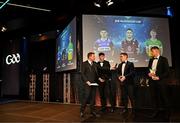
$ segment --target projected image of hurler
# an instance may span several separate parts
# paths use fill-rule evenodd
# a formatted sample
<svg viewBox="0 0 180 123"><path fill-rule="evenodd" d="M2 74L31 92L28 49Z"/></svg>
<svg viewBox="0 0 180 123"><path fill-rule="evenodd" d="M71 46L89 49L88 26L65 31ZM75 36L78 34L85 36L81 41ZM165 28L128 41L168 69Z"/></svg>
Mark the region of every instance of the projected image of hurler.
<svg viewBox="0 0 180 123"><path fill-rule="evenodd" d="M146 51L147 55L150 57L152 57L151 50L151 48L155 46L159 48L162 56L163 52L163 47L162 42L158 39L157 38L157 31L155 29L151 29L150 34L150 38L149 39L145 41Z"/></svg>
<svg viewBox="0 0 180 123"><path fill-rule="evenodd" d="M94 45L94 51L96 54L100 54L98 53L102 52L108 56L111 63L112 61L113 63L114 50L114 46L111 39L108 37L108 33L107 30L103 29L100 31L100 38L96 40L96 41Z"/></svg>
<svg viewBox="0 0 180 123"><path fill-rule="evenodd" d="M121 42L120 52L123 53L127 53L129 55L129 59L133 60L134 61L137 56L138 54L139 56L140 50L138 41L134 38L133 32L134 33L132 29L128 28L125 35L126 35L125 39Z"/></svg>

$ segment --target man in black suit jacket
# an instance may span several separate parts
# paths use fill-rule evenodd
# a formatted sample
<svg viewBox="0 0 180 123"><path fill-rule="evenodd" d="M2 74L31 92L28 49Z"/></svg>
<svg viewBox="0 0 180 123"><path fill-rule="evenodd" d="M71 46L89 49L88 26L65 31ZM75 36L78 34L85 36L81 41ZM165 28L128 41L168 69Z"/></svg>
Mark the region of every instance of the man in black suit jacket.
<svg viewBox="0 0 180 123"><path fill-rule="evenodd" d="M134 90L134 65L133 63L128 61L128 54L126 53L121 53L120 55L120 59L121 63L119 65L117 69L118 77L118 78L120 82L121 96L121 100L124 106L123 113L127 112L128 110L127 111L128 101L128 96L131 102L132 108L134 108L134 92L133 94Z"/></svg>
<svg viewBox="0 0 180 123"><path fill-rule="evenodd" d="M90 111L93 116L97 116L97 113L96 115L94 107L95 103L96 90L96 86L92 86L91 84L93 83L97 83L98 79L97 63L93 61L95 61L95 54L93 52L89 52L87 56L88 58L88 60L84 62L83 61L82 67L82 71L81 76L82 74L82 79L84 86L85 89L84 96L82 100L82 102L80 112L80 116L83 117L84 117L84 114L85 108L88 102L90 102Z"/></svg>
<svg viewBox="0 0 180 123"><path fill-rule="evenodd" d="M152 96L153 101L154 99L155 113L151 116L154 117L158 115L160 109L163 109L168 110L169 106L169 104L167 96L166 79L168 78L169 72L169 66L167 58L160 56L160 52L159 48L155 46L151 48L151 51L153 58L152 57L149 61L148 69L149 67L149 74L148 72L150 88ZM159 105L162 104L164 105ZM169 111L168 112L169 114Z"/></svg>
<svg viewBox="0 0 180 123"><path fill-rule="evenodd" d="M107 97L109 97L110 91L109 81L111 76L110 69L110 65L109 61L106 61L105 58L105 54L101 52L100 54L99 52L99 60L97 64L98 68L98 72L99 76L98 81L99 79L99 90L101 102L101 111L105 112L106 111L106 107Z"/></svg>

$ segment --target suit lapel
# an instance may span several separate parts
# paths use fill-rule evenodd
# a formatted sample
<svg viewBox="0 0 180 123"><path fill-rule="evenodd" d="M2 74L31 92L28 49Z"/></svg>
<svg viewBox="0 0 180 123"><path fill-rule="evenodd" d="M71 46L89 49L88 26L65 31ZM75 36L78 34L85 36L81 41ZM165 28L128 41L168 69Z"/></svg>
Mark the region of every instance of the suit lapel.
<svg viewBox="0 0 180 123"><path fill-rule="evenodd" d="M124 70L124 74L125 76L128 66L128 60L127 63L126 62Z"/></svg>
<svg viewBox="0 0 180 123"><path fill-rule="evenodd" d="M87 60L87 64L86 62L88 69L89 67L90 72L91 70L91 66Z"/></svg>
<svg viewBox="0 0 180 123"><path fill-rule="evenodd" d="M120 69L119 67L120 71L121 76L122 74L122 63L120 63ZM127 67L127 62L124 69L124 74L125 74Z"/></svg>
<svg viewBox="0 0 180 123"><path fill-rule="evenodd" d="M149 64L149 68L152 69L153 58L152 60L151 58L149 62L151 62Z"/></svg>
<svg viewBox="0 0 180 123"><path fill-rule="evenodd" d="M94 69L96 73L97 75L98 73L97 68L96 64L97 66L97 63L93 62L93 66L92 66Z"/></svg>
<svg viewBox="0 0 180 123"><path fill-rule="evenodd" d="M156 70L157 68L156 72L157 71L160 65L161 61L161 56L160 56L157 63L157 67Z"/></svg>
<svg viewBox="0 0 180 123"><path fill-rule="evenodd" d="M122 74L122 63L118 64L120 65L119 69L120 73L121 76Z"/></svg>

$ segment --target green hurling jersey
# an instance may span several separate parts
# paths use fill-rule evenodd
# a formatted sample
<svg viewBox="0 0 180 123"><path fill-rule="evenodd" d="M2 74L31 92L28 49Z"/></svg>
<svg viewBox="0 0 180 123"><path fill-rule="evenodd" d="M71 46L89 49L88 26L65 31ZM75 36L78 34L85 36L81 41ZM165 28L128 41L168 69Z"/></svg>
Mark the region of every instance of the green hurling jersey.
<svg viewBox="0 0 180 123"><path fill-rule="evenodd" d="M148 39L145 43L146 48L149 48L147 50L147 54L150 58L152 56L150 50L152 49L150 48L156 46L160 48L161 51L162 45L162 44L160 40L156 39L152 40L153 39ZM162 50L161 53L162 55Z"/></svg>

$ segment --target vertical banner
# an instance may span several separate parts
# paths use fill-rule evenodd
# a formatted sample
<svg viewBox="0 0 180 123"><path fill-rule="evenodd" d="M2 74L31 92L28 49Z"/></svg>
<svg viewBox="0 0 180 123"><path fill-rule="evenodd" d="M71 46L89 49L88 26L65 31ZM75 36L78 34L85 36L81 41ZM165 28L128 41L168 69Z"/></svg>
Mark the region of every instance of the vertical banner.
<svg viewBox="0 0 180 123"><path fill-rule="evenodd" d="M20 72L21 57L20 48L20 41L18 40L10 40L6 42L3 48L3 59L2 76L3 80L2 87L2 95L5 96L15 96L15 97L19 95L19 90Z"/></svg>

